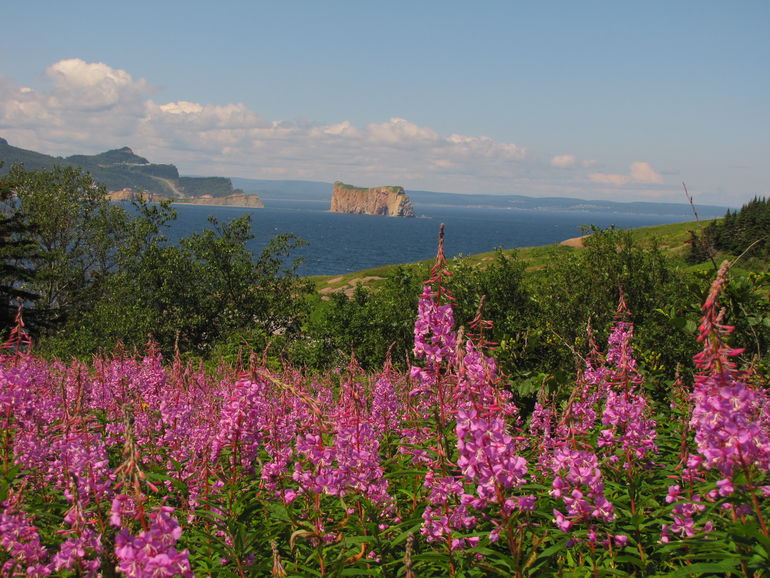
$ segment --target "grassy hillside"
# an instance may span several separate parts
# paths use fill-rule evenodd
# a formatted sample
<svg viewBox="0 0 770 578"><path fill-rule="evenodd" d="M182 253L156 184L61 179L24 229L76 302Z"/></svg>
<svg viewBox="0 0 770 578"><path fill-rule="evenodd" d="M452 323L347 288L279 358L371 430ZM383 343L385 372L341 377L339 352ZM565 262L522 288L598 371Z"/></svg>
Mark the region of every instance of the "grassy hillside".
<svg viewBox="0 0 770 578"><path fill-rule="evenodd" d="M682 258L689 247L690 231L700 231L712 221L678 223L638 228L630 231L635 241L647 247L656 241L666 255L681 262L681 266L686 266ZM315 284L317 290L323 294L340 290L350 291L358 284L370 287L375 287L401 264L392 264L341 275L315 276L310 278ZM548 261L561 254L581 249L565 244L551 244L547 245L504 250L507 255L516 253L519 259L525 263L526 270L531 271L542 269ZM481 265L492 260L495 252L492 251L463 257L468 263ZM412 264L429 268L433 263L433 258Z"/></svg>

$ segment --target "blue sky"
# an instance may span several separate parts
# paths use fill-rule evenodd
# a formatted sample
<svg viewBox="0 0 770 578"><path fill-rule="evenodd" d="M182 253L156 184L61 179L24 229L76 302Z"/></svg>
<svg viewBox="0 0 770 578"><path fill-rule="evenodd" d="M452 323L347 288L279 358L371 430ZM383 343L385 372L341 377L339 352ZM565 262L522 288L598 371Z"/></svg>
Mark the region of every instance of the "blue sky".
<svg viewBox="0 0 770 578"><path fill-rule="evenodd" d="M446 1L221 1L44 2L28 0L3 6L4 29L0 39L0 135L12 144L58 155L97 152L126 145L155 162L173 162L183 173L278 179L342 180L363 186L398 184L410 189L624 200L684 201L683 180L700 203L739 205L756 195L770 194L770 3L765 0L726 2L623 1L585 2Z"/></svg>

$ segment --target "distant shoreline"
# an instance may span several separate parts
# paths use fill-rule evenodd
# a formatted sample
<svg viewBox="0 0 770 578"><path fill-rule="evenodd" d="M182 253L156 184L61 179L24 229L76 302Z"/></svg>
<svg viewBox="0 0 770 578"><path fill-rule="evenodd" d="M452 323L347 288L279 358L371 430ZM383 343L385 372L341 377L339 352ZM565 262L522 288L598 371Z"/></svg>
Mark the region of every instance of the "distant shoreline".
<svg viewBox="0 0 770 578"><path fill-rule="evenodd" d="M230 207L248 209L264 208L264 203L258 195L242 193L231 194L226 197L195 197L179 198L167 197L151 193L149 194L137 193L129 189L125 189L120 191L114 191L107 193L108 200L115 202L129 202L142 197L146 202L153 203L169 202L173 205L181 205L215 207Z"/></svg>
<svg viewBox="0 0 770 578"><path fill-rule="evenodd" d="M209 207L224 207L239 208L250 209L265 208L252 205L238 204L211 203L209 202L199 202L179 201L171 200L171 204L174 205L200 206Z"/></svg>

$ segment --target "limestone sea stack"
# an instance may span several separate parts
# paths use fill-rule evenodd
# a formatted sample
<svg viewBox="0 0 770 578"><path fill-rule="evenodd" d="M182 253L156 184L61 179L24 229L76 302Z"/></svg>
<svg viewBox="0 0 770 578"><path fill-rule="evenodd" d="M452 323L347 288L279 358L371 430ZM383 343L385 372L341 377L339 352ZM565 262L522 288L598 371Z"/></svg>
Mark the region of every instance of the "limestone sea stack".
<svg viewBox="0 0 770 578"><path fill-rule="evenodd" d="M412 204L403 187L397 186L387 186L368 188L355 187L338 181L334 185L331 201L331 212L404 217L413 217L414 213Z"/></svg>

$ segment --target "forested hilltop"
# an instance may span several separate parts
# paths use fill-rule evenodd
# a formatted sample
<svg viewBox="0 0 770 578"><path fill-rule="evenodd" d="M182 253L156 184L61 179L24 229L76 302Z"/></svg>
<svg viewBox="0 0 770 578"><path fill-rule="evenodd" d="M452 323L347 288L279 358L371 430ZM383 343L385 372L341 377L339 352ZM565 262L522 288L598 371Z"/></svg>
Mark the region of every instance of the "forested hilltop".
<svg viewBox="0 0 770 578"><path fill-rule="evenodd" d="M236 194L244 194L241 189L234 189L230 179L223 177L180 177L178 170L173 164L160 164L150 163L146 158L136 155L128 146L94 155L75 155L67 157L55 157L12 146L4 139L0 138L0 174L7 173L13 165L20 164L27 170L51 170L55 165L78 167L91 174L95 181L104 185L108 191L121 191L125 189L171 199L197 198L206 195L216 198L225 197Z"/></svg>

